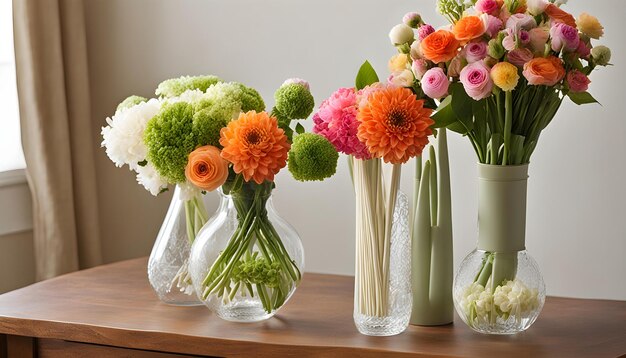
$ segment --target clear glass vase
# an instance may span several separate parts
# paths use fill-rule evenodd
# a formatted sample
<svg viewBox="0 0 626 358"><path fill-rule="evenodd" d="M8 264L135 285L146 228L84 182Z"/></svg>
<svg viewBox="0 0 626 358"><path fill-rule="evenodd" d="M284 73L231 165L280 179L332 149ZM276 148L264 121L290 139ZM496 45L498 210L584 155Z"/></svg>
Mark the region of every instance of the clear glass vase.
<svg viewBox="0 0 626 358"><path fill-rule="evenodd" d="M525 250L526 196L528 165L504 166L479 164L479 224L478 247L463 260L456 275L453 286L453 296L456 310L465 323L477 332L489 334L513 334L526 330L535 322L543 307L545 300L545 285L537 263Z"/></svg>
<svg viewBox="0 0 626 358"><path fill-rule="evenodd" d="M377 249L370 246L362 228L357 223L357 236L354 307L353 318L358 331L364 335L375 336L389 336L398 334L404 331L408 326L411 314L412 301L411 280L411 245L409 225L409 208L407 195L398 191L393 217L388 263L380 261L377 255L372 253ZM379 274L383 280L371 280Z"/></svg>
<svg viewBox="0 0 626 358"><path fill-rule="evenodd" d="M220 206L215 214L200 232L192 248L190 259L190 273L198 296L205 305L222 319L239 322L254 322L270 318L285 304L292 295L300 282L304 266L304 250L296 230L279 216L273 206L271 195L274 183L266 182L260 185L253 183L226 183L220 191L221 197Z"/></svg>
<svg viewBox="0 0 626 358"><path fill-rule="evenodd" d="M164 220L156 239L148 261L148 276L150 284L160 300L168 304L184 306L200 305L201 303L195 294L188 270L189 257L192 243L196 234L207 221L206 205L204 196L198 193L187 198L190 194L182 192L180 187L176 186L171 202Z"/></svg>

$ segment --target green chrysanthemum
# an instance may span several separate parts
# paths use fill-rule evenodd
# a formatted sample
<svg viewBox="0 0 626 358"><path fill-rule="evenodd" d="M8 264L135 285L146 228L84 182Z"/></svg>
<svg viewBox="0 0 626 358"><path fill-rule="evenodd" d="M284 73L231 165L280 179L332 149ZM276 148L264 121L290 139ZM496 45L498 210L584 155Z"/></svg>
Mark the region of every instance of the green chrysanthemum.
<svg viewBox="0 0 626 358"><path fill-rule="evenodd" d="M303 181L321 181L335 174L339 155L335 148L327 139L320 135L311 133L303 133L295 137L289 153L288 164L288 169L296 180Z"/></svg>
<svg viewBox="0 0 626 358"><path fill-rule="evenodd" d="M151 119L148 123L144 135L144 140L148 148L148 161L152 163L160 175L164 177L171 183L180 183L185 181L185 167L187 163L189 153L194 150L197 144L196 136L193 129L194 119L194 113L192 105L185 102L176 102L178 103L164 105L156 116Z"/></svg>
<svg viewBox="0 0 626 358"><path fill-rule="evenodd" d="M309 89L305 85L298 83L292 83L281 86L275 93L275 108L286 117L290 119L305 119L310 115L314 107L314 99Z"/></svg>
<svg viewBox="0 0 626 358"><path fill-rule="evenodd" d="M163 97L175 97L181 95L184 91L197 89L203 92L207 90L210 86L223 81L216 76L208 75L203 76L184 76L166 80L160 83L155 91L156 95Z"/></svg>
<svg viewBox="0 0 626 358"><path fill-rule="evenodd" d="M247 112L253 110L257 112L261 112L265 110L265 104L263 99L261 96L254 88L248 87L240 83L233 83L241 89L240 102L241 100L241 112Z"/></svg>
<svg viewBox="0 0 626 358"><path fill-rule="evenodd" d="M125 99L118 105L116 109L116 113L117 113L124 109L130 108L136 105L147 101L147 98L135 95L131 95Z"/></svg>
<svg viewBox="0 0 626 358"><path fill-rule="evenodd" d="M208 107L195 113L193 117L193 130L195 137L196 143L198 146L211 145L221 149L222 147L219 142L221 129L227 126L229 121L232 119L232 115L228 114L226 115L222 112L211 107Z"/></svg>

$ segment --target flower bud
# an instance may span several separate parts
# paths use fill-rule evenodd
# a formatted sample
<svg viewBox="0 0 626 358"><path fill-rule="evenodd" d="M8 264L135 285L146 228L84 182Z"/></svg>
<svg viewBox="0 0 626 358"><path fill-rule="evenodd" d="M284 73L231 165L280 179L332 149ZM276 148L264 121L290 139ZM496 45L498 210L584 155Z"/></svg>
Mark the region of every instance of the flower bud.
<svg viewBox="0 0 626 358"><path fill-rule="evenodd" d="M428 65L425 59L417 59L413 61L411 68L415 77L419 80L421 80L423 76L428 69Z"/></svg>
<svg viewBox="0 0 626 358"><path fill-rule="evenodd" d="M392 28L389 34L389 37L393 45L400 45L413 42L414 38L414 34L413 29L405 24L398 24Z"/></svg>
<svg viewBox="0 0 626 358"><path fill-rule="evenodd" d="M423 21L420 15L416 12L408 12L410 13L406 13L403 17L403 23L412 28L418 28L423 22Z"/></svg>
<svg viewBox="0 0 626 358"><path fill-rule="evenodd" d="M488 44L488 49L487 51L488 55L496 59L499 59L503 57L505 53L505 49L502 44L503 43L496 38L491 40L490 40Z"/></svg>
<svg viewBox="0 0 626 358"><path fill-rule="evenodd" d="M606 66L610 64L609 63L611 58L611 50L607 47L603 45L599 45L591 49L591 55L595 62L595 64L602 66Z"/></svg>

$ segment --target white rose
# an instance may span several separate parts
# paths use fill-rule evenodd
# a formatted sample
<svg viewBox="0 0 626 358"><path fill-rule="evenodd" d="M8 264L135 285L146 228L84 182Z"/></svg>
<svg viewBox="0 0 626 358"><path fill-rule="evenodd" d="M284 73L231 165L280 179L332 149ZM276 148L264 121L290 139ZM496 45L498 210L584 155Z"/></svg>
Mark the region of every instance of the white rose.
<svg viewBox="0 0 626 358"><path fill-rule="evenodd" d="M542 14L545 10L549 3L545 0L527 0L527 11L534 16L536 16Z"/></svg>

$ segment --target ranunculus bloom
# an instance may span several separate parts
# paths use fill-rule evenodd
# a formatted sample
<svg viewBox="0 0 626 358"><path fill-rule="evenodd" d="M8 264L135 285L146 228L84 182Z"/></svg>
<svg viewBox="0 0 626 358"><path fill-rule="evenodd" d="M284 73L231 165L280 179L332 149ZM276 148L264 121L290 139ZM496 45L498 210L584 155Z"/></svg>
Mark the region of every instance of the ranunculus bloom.
<svg viewBox="0 0 626 358"><path fill-rule="evenodd" d="M422 19L418 12L411 12L407 13L403 16L403 23L412 28L416 28L422 23Z"/></svg>
<svg viewBox="0 0 626 358"><path fill-rule="evenodd" d="M543 85L552 86L562 80L565 75L565 70L561 61L558 57L550 56L546 58L540 57L527 62L524 66L523 75L527 79L529 84L534 85Z"/></svg>
<svg viewBox="0 0 626 358"><path fill-rule="evenodd" d="M391 57L388 63L388 67L390 72L394 72L399 71L406 69L409 62L409 56L406 54L399 53Z"/></svg>
<svg viewBox="0 0 626 358"><path fill-rule="evenodd" d="M553 22L568 24L566 25L576 28L576 21L574 17L570 14L561 9L556 5L551 3L545 8L545 12Z"/></svg>
<svg viewBox="0 0 626 358"><path fill-rule="evenodd" d="M455 57L458 51L460 44L452 32L445 30L439 30L427 36L421 43L420 47L422 54L425 58L434 62L435 63L445 62Z"/></svg>
<svg viewBox="0 0 626 358"><path fill-rule="evenodd" d="M410 46L409 55L410 53L410 58L414 60L417 59L422 59L423 57L421 50L421 42L419 41L414 41Z"/></svg>
<svg viewBox="0 0 626 358"><path fill-rule="evenodd" d="M442 68L436 67L432 68L425 73L421 81L421 85L422 89L427 96L434 99L439 99L447 95L450 82L447 76L444 72Z"/></svg>
<svg viewBox="0 0 626 358"><path fill-rule="evenodd" d="M494 15L498 13L501 7L501 5L498 1L494 0L478 0L475 4L475 9L479 12Z"/></svg>
<svg viewBox="0 0 626 358"><path fill-rule="evenodd" d="M490 76L490 69L482 62L475 62L464 67L461 71L460 76L460 80L467 94L476 101L480 100L489 96L493 87L493 82Z"/></svg>
<svg viewBox="0 0 626 358"><path fill-rule="evenodd" d="M480 17L481 19L485 25L485 33L490 37L494 36L496 34L501 30L503 26L503 21L498 18L494 16L486 14L482 14Z"/></svg>
<svg viewBox="0 0 626 358"><path fill-rule="evenodd" d="M604 34L604 29L597 18L587 13L581 13L578 18L576 22L578 28L582 33L591 38L598 39Z"/></svg>
<svg viewBox="0 0 626 358"><path fill-rule="evenodd" d="M521 68L528 62L534 58L533 52L526 48L518 48L508 53L507 57L507 61Z"/></svg>
<svg viewBox="0 0 626 358"><path fill-rule="evenodd" d="M477 38L483 35L486 31L486 27L482 20L477 16L467 16L460 19L454 26L452 30L456 39L462 43L466 43L473 39Z"/></svg>
<svg viewBox="0 0 626 358"><path fill-rule="evenodd" d="M578 47L580 39L577 29L563 23L556 23L550 28L551 46L553 51L559 52L563 50L571 51L575 51Z"/></svg>
<svg viewBox="0 0 626 358"><path fill-rule="evenodd" d="M417 32L419 40L420 41L424 40L426 37L435 31L434 27L428 24L424 24L418 28Z"/></svg>
<svg viewBox="0 0 626 358"><path fill-rule="evenodd" d="M524 45L528 44L530 41L530 36L527 30L521 30L518 34L518 38L520 42Z"/></svg>
<svg viewBox="0 0 626 358"><path fill-rule="evenodd" d="M428 69L428 64L426 60L422 59L418 59L413 61L411 68L415 77L419 80L421 80L423 76L426 72Z"/></svg>
<svg viewBox="0 0 626 358"><path fill-rule="evenodd" d="M388 78L388 83L401 87L411 87L413 84L414 76L411 70L405 69L404 70L393 72Z"/></svg>
<svg viewBox="0 0 626 358"><path fill-rule="evenodd" d="M525 14L514 14L509 17L506 23L506 28L511 29L516 33L523 29L524 30L529 30L538 26L535 20L532 16Z"/></svg>
<svg viewBox="0 0 626 358"><path fill-rule="evenodd" d="M527 5L527 9L530 14L534 16L536 16L542 14L545 10L549 3L545 0L528 0L526 1Z"/></svg>
<svg viewBox="0 0 626 358"><path fill-rule="evenodd" d="M549 30L544 27L539 27L532 29L528 32L529 34L530 42L529 42L531 50L538 53L543 53L545 49L545 46L548 40L549 36Z"/></svg>
<svg viewBox="0 0 626 358"><path fill-rule="evenodd" d="M473 42L466 45L463 50L466 59L468 63L471 63L479 61L483 59L487 56L487 43L481 41L479 42Z"/></svg>
<svg viewBox="0 0 626 358"><path fill-rule="evenodd" d="M395 26L390 30L389 37L391 42L395 45L399 45L411 42L414 40L414 33L412 28L403 23L404 24L399 24Z"/></svg>
<svg viewBox="0 0 626 358"><path fill-rule="evenodd" d="M519 76L517 67L511 63L505 62L500 62L492 67L490 74L491 78L496 86L500 88L505 91L512 91L517 85L519 80Z"/></svg>
<svg viewBox="0 0 626 358"><path fill-rule="evenodd" d="M591 81L589 79L585 74L577 70L573 70L568 73L566 77L566 81L571 92L586 92Z"/></svg>
<svg viewBox="0 0 626 358"><path fill-rule="evenodd" d="M193 184L199 188L206 191L212 191L218 188L225 182L228 177L228 169L229 163L220 156L220 150L213 146L208 145L197 148L188 155L188 162L185 171L186 178Z"/></svg>

